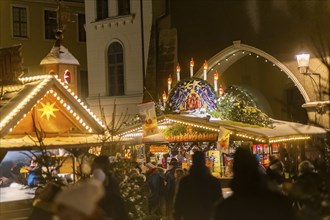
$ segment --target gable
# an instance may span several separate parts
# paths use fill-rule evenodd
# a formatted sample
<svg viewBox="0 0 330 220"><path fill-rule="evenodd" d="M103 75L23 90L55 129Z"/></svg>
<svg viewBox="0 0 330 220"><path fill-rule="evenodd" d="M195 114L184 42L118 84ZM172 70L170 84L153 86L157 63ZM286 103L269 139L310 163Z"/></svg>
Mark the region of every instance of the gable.
<svg viewBox="0 0 330 220"><path fill-rule="evenodd" d="M84 103L61 82L54 76L49 75L40 77L40 80L25 84L22 90L4 106L0 110L1 117L0 128L2 139L19 138L23 136L28 135L32 137L36 137L34 126L45 133L47 137L58 137L83 136L102 133L103 129L103 124L88 108Z"/></svg>

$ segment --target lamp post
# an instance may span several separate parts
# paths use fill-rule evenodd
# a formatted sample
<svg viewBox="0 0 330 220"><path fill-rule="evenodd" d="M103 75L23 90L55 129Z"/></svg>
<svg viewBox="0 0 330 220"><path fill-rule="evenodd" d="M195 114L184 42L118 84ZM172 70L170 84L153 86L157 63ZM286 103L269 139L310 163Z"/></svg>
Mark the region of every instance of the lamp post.
<svg viewBox="0 0 330 220"><path fill-rule="evenodd" d="M321 85L321 75L320 73L316 73L309 71L309 66L310 54L302 53L304 54L300 54L296 55L299 72L302 74L307 75L312 79L317 86L318 90L318 98L320 102L322 100ZM318 77L318 86L317 84L312 76L313 75L319 76Z"/></svg>
<svg viewBox="0 0 330 220"><path fill-rule="evenodd" d="M308 74L309 65L310 55L308 54L303 54L305 53L296 55L298 66L299 72L302 74Z"/></svg>

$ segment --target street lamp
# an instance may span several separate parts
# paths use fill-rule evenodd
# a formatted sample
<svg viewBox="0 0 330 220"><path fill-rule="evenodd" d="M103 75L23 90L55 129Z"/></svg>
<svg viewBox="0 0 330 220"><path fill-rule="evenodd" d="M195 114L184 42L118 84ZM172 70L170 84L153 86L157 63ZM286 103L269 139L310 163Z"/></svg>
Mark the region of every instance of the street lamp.
<svg viewBox="0 0 330 220"><path fill-rule="evenodd" d="M300 73L304 74L308 74L309 63L310 55L308 54L298 54L300 55L296 55L298 66L298 70L299 68Z"/></svg>
<svg viewBox="0 0 330 220"><path fill-rule="evenodd" d="M318 91L318 96L320 102L322 98L321 87L321 74L319 73L310 72L309 70L309 66L310 54L302 53L304 54L300 54L296 55L298 66L299 72L302 74L307 75L313 80L317 87ZM313 75L317 75L318 77L318 86L315 80L312 76Z"/></svg>

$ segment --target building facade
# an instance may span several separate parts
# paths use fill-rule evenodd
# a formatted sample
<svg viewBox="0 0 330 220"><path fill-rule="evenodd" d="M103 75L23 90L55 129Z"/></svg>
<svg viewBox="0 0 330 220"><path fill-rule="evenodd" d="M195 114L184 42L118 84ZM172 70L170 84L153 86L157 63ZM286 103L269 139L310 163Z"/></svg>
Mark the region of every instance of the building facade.
<svg viewBox="0 0 330 220"><path fill-rule="evenodd" d="M207 73L207 81L212 84L215 71L219 72L218 89L220 84L224 90L234 87L250 95L263 111L273 118L284 120L316 124L329 129L329 29L329 1L240 1L188 1L178 1L166 0L162 1L114 0L100 0L96 1L86 1L86 22L90 96L88 102L96 108L98 96L102 97L102 105L107 106L111 115L111 107L114 101L123 108L129 107L131 115L137 112L136 104L150 100L159 100L164 91L167 91L167 78L171 75L174 87L176 81L176 65L181 64L181 79L189 77L189 63L192 57L195 61L194 76L203 78L203 64L205 60L208 64ZM308 73L303 74L298 70L296 54L303 52L311 54Z"/></svg>
<svg viewBox="0 0 330 220"><path fill-rule="evenodd" d="M39 75L44 72L40 62L49 52L55 42L55 35L58 24L58 16L59 4L61 7L61 16L60 20L64 34L64 38L63 43L79 61L78 74L79 94L84 98L88 96L87 75L86 40L86 34L84 29L85 19L84 0L64 0L60 1L38 0L33 0L29 1L23 0L6 0L0 2L0 47L8 47L14 45L22 45L21 49L22 57L22 72L25 75ZM6 70L6 62L1 59L1 71ZM21 73L16 73L17 75L21 75Z"/></svg>
<svg viewBox="0 0 330 220"><path fill-rule="evenodd" d="M254 1L213 1L209 2L194 0L187 5L185 1L159 0L104 0L88 1L78 0L56 1L34 0L30 1L20 0L1 1L0 34L0 47L22 44L21 51L24 58L22 71L27 75L39 74L43 71L40 63L55 42L55 33L58 21L57 12L59 4L61 5L61 24L64 30L64 38L63 43L79 61L77 83L79 96L83 98L88 97L87 102L95 113L100 115L100 105L104 108L107 121L111 120L115 102L117 116L126 111L132 116L138 112L137 104L149 100L157 101L162 99L163 92L167 90L167 79L170 74L173 80L172 88L176 83L176 67L180 63L182 79L189 77L189 63L192 57L195 61L194 76L202 78L204 60L208 63L207 80L210 84L214 84L213 75L217 69L219 75L218 86L227 89L238 88L253 98L260 108L273 118L304 123L311 122L329 128L329 30L329 1ZM299 73L295 55L302 52L311 54L308 74ZM7 61L1 59L1 71L5 73Z"/></svg>
<svg viewBox="0 0 330 220"><path fill-rule="evenodd" d="M99 111L101 105L104 110L107 119L111 120L114 105L116 105L116 111L115 115L119 115L127 110L127 114L132 116L137 113L137 104L142 103L145 95L150 92L146 88L146 77L154 77L155 70L152 70L155 54L152 50L154 48L153 25L156 15L163 12L157 8L157 4L164 2L147 0L143 1L119 0L98 0L96 1L85 1L86 11L86 17L87 47L89 75L89 95L88 102L95 113ZM148 76L147 72L152 72Z"/></svg>

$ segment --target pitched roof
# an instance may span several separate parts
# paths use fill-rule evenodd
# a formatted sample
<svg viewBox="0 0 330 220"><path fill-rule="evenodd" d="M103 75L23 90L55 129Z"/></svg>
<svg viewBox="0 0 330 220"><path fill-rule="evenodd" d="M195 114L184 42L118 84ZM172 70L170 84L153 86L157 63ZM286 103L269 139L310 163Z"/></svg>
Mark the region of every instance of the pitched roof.
<svg viewBox="0 0 330 220"><path fill-rule="evenodd" d="M273 120L273 127L271 128L262 127L228 120L223 120L215 118L211 118L207 119L205 113L204 115L198 114L168 114L159 118L158 119L158 125L170 125L172 123L178 123L200 128L216 132L222 132L221 129L224 128L230 131L237 136L259 142L267 142L272 143L277 142L309 139L311 135L322 135L326 133L326 129L319 127L292 122L277 120ZM119 136L128 137L138 137L142 136L142 124L140 123L122 129L118 134Z"/></svg>
<svg viewBox="0 0 330 220"><path fill-rule="evenodd" d="M44 127L48 133L46 138L56 138L53 140L61 140L63 144L79 144L84 136L87 143L88 136L92 136L103 132L103 124L89 108L62 82L55 75L44 75L37 78L31 78L32 81L24 84L14 97L9 100L6 104L0 107L0 113L1 117L0 126L0 133L1 141L0 148L7 147L20 147L23 142L8 140L15 138L22 141L22 136L31 135L31 125L33 118L39 116L37 123L39 127ZM51 112L43 113L45 106L48 107L56 105L53 110L57 113ZM58 129L63 125L67 125L66 130ZM27 77L24 81L30 81ZM30 132L30 133L23 133L24 132ZM21 125L25 123L25 126Z"/></svg>
<svg viewBox="0 0 330 220"><path fill-rule="evenodd" d="M69 52L67 48L66 48L62 45L56 46L58 45L54 45L51 50L47 55L40 63L40 65L55 64L67 64L80 65L79 61Z"/></svg>

